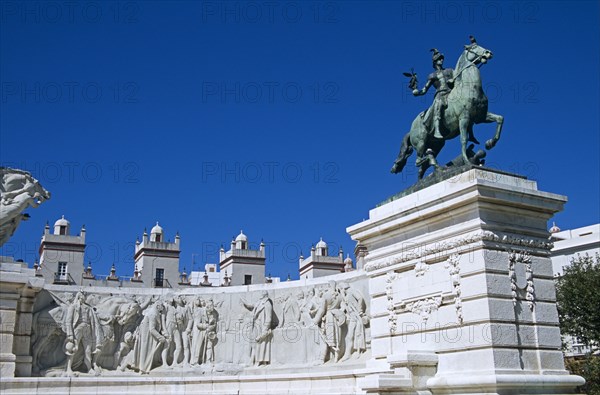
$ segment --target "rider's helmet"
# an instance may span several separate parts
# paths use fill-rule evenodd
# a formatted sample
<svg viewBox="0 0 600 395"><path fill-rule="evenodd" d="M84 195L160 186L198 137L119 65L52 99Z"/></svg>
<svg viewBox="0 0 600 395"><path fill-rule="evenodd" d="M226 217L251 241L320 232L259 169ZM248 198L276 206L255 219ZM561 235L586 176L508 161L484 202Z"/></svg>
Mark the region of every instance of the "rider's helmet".
<svg viewBox="0 0 600 395"><path fill-rule="evenodd" d="M443 53L439 52L438 49L434 48L433 48L429 51L433 52L432 57L432 63L435 68L435 66L436 62L440 60L444 61L444 57Z"/></svg>

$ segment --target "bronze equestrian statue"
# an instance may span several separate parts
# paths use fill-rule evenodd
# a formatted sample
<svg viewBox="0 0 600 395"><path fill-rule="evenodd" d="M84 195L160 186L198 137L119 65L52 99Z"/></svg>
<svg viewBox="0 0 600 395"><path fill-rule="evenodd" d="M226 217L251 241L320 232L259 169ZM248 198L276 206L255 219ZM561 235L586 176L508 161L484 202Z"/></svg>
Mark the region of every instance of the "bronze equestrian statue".
<svg viewBox="0 0 600 395"><path fill-rule="evenodd" d="M503 121L503 116L488 112L488 100L482 88L479 67L492 58L492 52L478 45L475 39L472 35L470 41L459 58L455 70L443 68L444 56L436 49L432 49L434 72L430 74L423 89L417 90L416 74L404 74L411 77L410 87L415 96L424 95L432 85L437 89L431 108L420 113L413 121L410 131L404 136L399 154L391 170L392 174L401 172L413 151L417 152L416 166L419 167L418 178L422 179L427 169L432 165L436 170L440 168L436 158L446 141L460 135L463 163L480 163L469 152L467 145L469 141L477 143L472 130L474 124L495 122L497 124L495 136L485 142L485 146L488 150L494 147L500 138Z"/></svg>

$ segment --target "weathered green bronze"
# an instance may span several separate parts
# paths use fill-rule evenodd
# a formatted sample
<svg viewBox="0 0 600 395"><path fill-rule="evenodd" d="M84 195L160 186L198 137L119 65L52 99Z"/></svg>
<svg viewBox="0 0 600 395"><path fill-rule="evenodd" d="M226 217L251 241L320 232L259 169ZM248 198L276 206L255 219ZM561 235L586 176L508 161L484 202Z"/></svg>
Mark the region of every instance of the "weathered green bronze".
<svg viewBox="0 0 600 395"><path fill-rule="evenodd" d="M469 152L467 145L469 141L479 144L473 135L473 124L496 122L497 126L494 138L486 141L485 146L488 150L494 147L500 138L504 117L488 111L488 100L482 89L479 67L492 58L492 52L478 45L472 35L468 44L458 60L454 70L443 68L444 55L436 49L432 49L433 54L432 58L435 71L429 75L426 83L422 90L417 89L417 75L413 72L404 74L411 78L409 86L415 96L424 95L432 85L437 89L432 106L426 111L421 112L413 121L410 131L404 136L399 154L391 170L392 174L401 172L413 151L417 152L416 166L419 167L418 178L422 179L427 169L432 165L436 171L440 168L436 158L447 141L460 135L462 163L480 164L479 160L486 151L479 150L476 156L473 151Z"/></svg>

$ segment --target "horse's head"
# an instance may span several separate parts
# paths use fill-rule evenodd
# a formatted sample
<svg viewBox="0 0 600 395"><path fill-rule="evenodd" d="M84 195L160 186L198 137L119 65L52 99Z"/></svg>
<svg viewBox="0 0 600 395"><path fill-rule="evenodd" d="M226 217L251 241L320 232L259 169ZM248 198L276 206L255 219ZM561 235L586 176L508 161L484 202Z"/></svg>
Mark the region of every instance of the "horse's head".
<svg viewBox="0 0 600 395"><path fill-rule="evenodd" d="M37 199L38 203L40 203L46 200L50 199L51 195L49 191L42 187L41 185L35 178L31 177L31 181L34 185L33 191L34 191L33 197Z"/></svg>
<svg viewBox="0 0 600 395"><path fill-rule="evenodd" d="M481 63L485 63L493 57L493 53L489 50L478 45L474 37L470 35L471 44L465 46L465 50L464 55L467 61L473 64L477 65Z"/></svg>
<svg viewBox="0 0 600 395"><path fill-rule="evenodd" d="M141 313L141 309L140 305L136 302L124 304L120 307L118 314L116 315L118 325L124 326L130 322L133 322Z"/></svg>
<svg viewBox="0 0 600 395"><path fill-rule="evenodd" d="M42 187L38 180L37 180L27 171L0 166L0 191L12 193L14 198L17 194L26 194L35 200L35 204L39 205L45 200L50 199L50 193Z"/></svg>

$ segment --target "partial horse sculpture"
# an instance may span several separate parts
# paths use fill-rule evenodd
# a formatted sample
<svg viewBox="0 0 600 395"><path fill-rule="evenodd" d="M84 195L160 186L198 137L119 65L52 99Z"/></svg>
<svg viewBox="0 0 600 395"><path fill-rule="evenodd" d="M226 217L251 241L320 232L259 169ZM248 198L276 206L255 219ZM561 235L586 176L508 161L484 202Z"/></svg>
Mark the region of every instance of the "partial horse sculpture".
<svg viewBox="0 0 600 395"><path fill-rule="evenodd" d="M25 220L29 218L28 214L21 213L29 207L38 207L45 200L49 199L50 195L30 173L21 170L4 167L0 167L0 247L13 235L21 220Z"/></svg>
<svg viewBox="0 0 600 395"><path fill-rule="evenodd" d="M439 133L442 137L436 137L435 127L425 122L424 112L418 115L412 123L411 129L403 138L399 154L391 170L392 174L401 172L414 148L417 152L416 166L419 167L418 178L422 179L427 169L431 166L439 168L436 158L447 141L460 135L463 159L466 164L475 162L468 154L467 144L469 140L476 141L473 137L472 128L474 124L495 122L497 125L494 137L486 141L485 146L488 150L494 147L500 138L503 121L503 116L488 112L488 100L483 90L478 66L483 64L492 58L492 52L478 45L475 38L470 36L471 44L467 45L459 58L452 77L453 88L446 96L447 105L439 122Z"/></svg>

